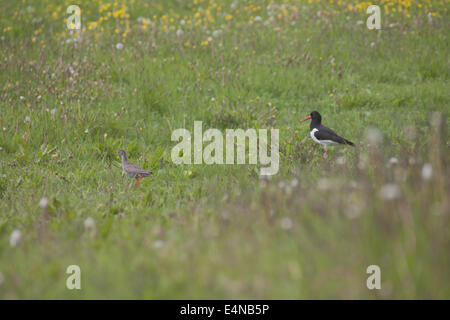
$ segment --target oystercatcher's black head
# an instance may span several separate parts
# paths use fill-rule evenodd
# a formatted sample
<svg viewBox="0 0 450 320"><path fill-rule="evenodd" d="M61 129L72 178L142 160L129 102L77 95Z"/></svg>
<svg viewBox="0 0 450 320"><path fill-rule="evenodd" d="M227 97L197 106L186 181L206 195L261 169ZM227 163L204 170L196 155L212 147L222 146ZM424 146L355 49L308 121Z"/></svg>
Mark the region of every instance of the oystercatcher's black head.
<svg viewBox="0 0 450 320"><path fill-rule="evenodd" d="M308 117L300 121L303 122L310 119L312 120L311 123L311 127L313 127L317 126L321 124L321 116L319 112L315 111L313 111Z"/></svg>

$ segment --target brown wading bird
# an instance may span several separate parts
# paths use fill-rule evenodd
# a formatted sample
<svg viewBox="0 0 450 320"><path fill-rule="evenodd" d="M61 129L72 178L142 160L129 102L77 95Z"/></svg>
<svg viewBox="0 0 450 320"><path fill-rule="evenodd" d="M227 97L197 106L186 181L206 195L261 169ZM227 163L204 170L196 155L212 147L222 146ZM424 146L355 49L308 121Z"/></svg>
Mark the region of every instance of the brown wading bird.
<svg viewBox="0 0 450 320"><path fill-rule="evenodd" d="M302 122L311 119L310 130L310 137L316 142L324 146L325 150L324 157L326 157L328 153L328 146L331 145L345 144L347 145L354 146L354 143L346 139L339 136L332 130L321 124L321 115L316 111L312 111L310 116L300 121Z"/></svg>
<svg viewBox="0 0 450 320"><path fill-rule="evenodd" d="M141 168L135 164L129 161L128 160L126 154L124 150L120 150L114 155L118 155L121 156L121 162L123 170L124 173L129 177L138 179L135 184L139 187L140 186L139 182L143 177L147 177L152 176L152 173L145 170Z"/></svg>

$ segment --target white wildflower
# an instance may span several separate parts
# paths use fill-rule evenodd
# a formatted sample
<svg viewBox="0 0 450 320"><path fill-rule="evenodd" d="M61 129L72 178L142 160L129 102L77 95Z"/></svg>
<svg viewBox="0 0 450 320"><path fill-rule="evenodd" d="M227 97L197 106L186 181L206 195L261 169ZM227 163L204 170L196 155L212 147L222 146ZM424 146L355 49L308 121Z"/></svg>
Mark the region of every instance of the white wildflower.
<svg viewBox="0 0 450 320"><path fill-rule="evenodd" d="M21 243L22 239L22 235L21 231L16 229L16 230L13 231L10 236L10 244L13 248L14 247Z"/></svg>
<svg viewBox="0 0 450 320"><path fill-rule="evenodd" d="M95 236L96 230L96 225L95 221L92 217L88 217L84 222L84 227L86 231L87 232L88 232L91 237Z"/></svg>
<svg viewBox="0 0 450 320"><path fill-rule="evenodd" d="M138 17L137 20L137 22L150 25L152 24L151 19L143 17Z"/></svg>
<svg viewBox="0 0 450 320"><path fill-rule="evenodd" d="M222 34L222 30L215 30L214 32L213 30L212 36L216 38L220 36Z"/></svg>
<svg viewBox="0 0 450 320"><path fill-rule="evenodd" d="M163 247L164 245L164 241L162 240L157 240L153 243L153 247L156 249L159 249Z"/></svg>
<svg viewBox="0 0 450 320"><path fill-rule="evenodd" d="M31 122L31 118L28 116L26 116L24 120L25 123L30 123Z"/></svg>
<svg viewBox="0 0 450 320"><path fill-rule="evenodd" d="M368 159L368 158L367 154L363 153L361 153L359 158L358 167L361 170L365 169L367 165Z"/></svg>
<svg viewBox="0 0 450 320"><path fill-rule="evenodd" d="M292 181L291 179L291 185L294 189L298 184L298 181L295 177Z"/></svg>
<svg viewBox="0 0 450 320"><path fill-rule="evenodd" d="M395 184L390 183L383 186L380 191L380 195L382 199L387 200L392 200L397 199L400 195L400 188Z"/></svg>
<svg viewBox="0 0 450 320"><path fill-rule="evenodd" d="M367 141L371 144L377 145L377 144L381 143L382 139L382 136L380 131L376 128L372 127L373 128L369 128L366 133L366 137Z"/></svg>
<svg viewBox="0 0 450 320"><path fill-rule="evenodd" d="M293 225L292 221L289 217L285 217L280 220L280 225L282 229L287 230L291 229Z"/></svg>
<svg viewBox="0 0 450 320"><path fill-rule="evenodd" d="M47 207L49 202L48 198L44 197L40 200L39 205L42 209L43 209Z"/></svg>
<svg viewBox="0 0 450 320"><path fill-rule="evenodd" d="M124 45L121 43L117 43L116 45L116 49L119 50L123 49Z"/></svg>
<svg viewBox="0 0 450 320"><path fill-rule="evenodd" d="M389 163L389 166L397 165L399 161L398 160L396 157L391 157L389 160L388 165Z"/></svg>
<svg viewBox="0 0 450 320"><path fill-rule="evenodd" d="M430 180L432 177L433 172L432 165L429 163L425 163L422 169L421 175L423 180Z"/></svg>
<svg viewBox="0 0 450 320"><path fill-rule="evenodd" d="M179 37L181 37L184 33L182 29L181 28L177 30L176 35Z"/></svg>

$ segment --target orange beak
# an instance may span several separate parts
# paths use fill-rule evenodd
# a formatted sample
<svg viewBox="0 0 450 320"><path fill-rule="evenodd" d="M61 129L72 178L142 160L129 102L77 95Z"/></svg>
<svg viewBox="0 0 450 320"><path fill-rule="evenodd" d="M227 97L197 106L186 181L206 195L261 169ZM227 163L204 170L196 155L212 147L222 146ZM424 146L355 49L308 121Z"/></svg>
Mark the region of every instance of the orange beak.
<svg viewBox="0 0 450 320"><path fill-rule="evenodd" d="M311 116L308 116L308 117L300 121L303 122L307 120L311 119Z"/></svg>

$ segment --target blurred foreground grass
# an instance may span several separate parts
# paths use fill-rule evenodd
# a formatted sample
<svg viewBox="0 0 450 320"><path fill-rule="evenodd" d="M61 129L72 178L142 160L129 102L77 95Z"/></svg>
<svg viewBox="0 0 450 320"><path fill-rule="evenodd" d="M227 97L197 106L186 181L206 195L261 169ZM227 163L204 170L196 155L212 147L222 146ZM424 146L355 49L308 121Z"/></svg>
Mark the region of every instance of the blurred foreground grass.
<svg viewBox="0 0 450 320"><path fill-rule="evenodd" d="M365 27L367 2L347 1L223 1L156 1L146 2L82 1L82 35L68 33L64 20L69 2L37 1L1 1L0 22L0 298L388 298L450 298L449 181L448 118L449 94L448 1L382 1L382 31L370 31ZM280 172L270 179L259 178L256 166L175 166L170 159L171 131L182 126L191 130L195 119L204 121L204 128L280 128ZM309 126L298 122L313 110L321 111L324 123L357 144L357 148L336 148L325 161L321 149L308 138ZM130 160L154 172L154 178L142 180L139 190L124 176L113 153L122 148L128 152ZM65 269L73 263L82 267L82 290L67 291ZM373 263L381 267L382 289L370 291L366 286L366 268ZM42 214L39 204L42 197L49 198L49 220Z"/></svg>

